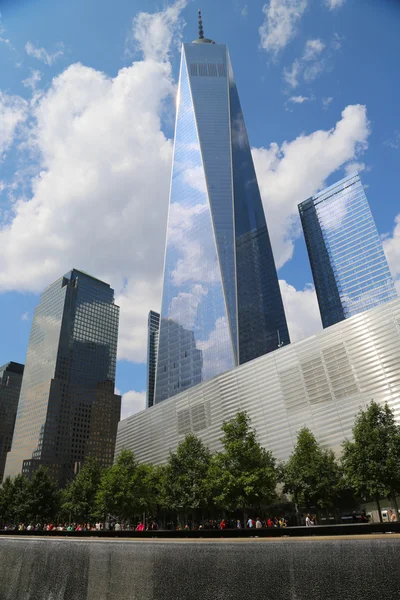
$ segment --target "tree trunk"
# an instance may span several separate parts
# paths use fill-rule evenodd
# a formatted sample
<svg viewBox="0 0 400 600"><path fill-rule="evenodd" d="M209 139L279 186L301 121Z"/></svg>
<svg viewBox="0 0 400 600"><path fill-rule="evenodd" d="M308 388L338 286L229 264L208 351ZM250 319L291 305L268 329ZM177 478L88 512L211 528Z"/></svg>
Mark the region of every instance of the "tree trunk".
<svg viewBox="0 0 400 600"><path fill-rule="evenodd" d="M379 517L379 522L381 523L383 522L381 508L380 504L380 500L378 496L376 497L376 501Z"/></svg>

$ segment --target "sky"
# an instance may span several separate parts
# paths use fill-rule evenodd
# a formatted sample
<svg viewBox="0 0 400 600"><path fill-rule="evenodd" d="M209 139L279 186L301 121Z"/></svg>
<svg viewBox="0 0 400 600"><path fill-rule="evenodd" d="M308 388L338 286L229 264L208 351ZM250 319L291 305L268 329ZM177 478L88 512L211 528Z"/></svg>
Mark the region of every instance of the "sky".
<svg viewBox="0 0 400 600"><path fill-rule="evenodd" d="M180 44L197 38L197 8L202 8L205 36L228 45L249 136L271 239L292 341L311 335L322 328L297 207L298 203L357 169L360 174L396 284L400 291L400 208L397 183L400 157L400 79L398 75L400 2L394 0L202 0L200 7L191 0L162 1L144 0L70 0L62 3L51 0L0 0L0 313L3 317L0 338L0 365L11 360L24 363L33 313L44 288L72 268L82 269L111 284L121 311L116 385L122 396L122 416L126 416L145 407L147 311L160 309L161 292Z"/></svg>

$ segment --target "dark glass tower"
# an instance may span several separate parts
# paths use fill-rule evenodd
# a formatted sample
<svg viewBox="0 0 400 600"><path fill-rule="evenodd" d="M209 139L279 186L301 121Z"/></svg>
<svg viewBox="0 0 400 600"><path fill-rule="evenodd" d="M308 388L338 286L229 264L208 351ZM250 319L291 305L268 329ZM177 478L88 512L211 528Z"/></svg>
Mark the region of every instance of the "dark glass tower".
<svg viewBox="0 0 400 600"><path fill-rule="evenodd" d="M278 348L279 340L287 345L290 340L272 251L246 130L227 48L204 38L200 22L200 38L192 43L183 45L178 93L174 151L167 234L155 399L156 404L198 383Z"/></svg>
<svg viewBox="0 0 400 600"><path fill-rule="evenodd" d="M24 369L24 365L14 362L10 362L0 367L0 484L3 477L7 454L11 448L15 422L17 411Z"/></svg>
<svg viewBox="0 0 400 600"><path fill-rule="evenodd" d="M343 179L300 204L299 210L317 295L323 327L329 326L395 298L397 294L382 245L359 175L356 173Z"/></svg>
<svg viewBox="0 0 400 600"><path fill-rule="evenodd" d="M48 287L42 294L40 302L35 311L32 325L12 447L7 459L5 474L13 476L22 471L29 477L39 465L47 466L56 481L63 485L80 466L87 456L95 456L103 466L110 466L113 461L117 427L120 416L121 397L114 394L119 311L119 307L114 304L114 293L109 285L83 272L74 269Z"/></svg>
<svg viewBox="0 0 400 600"><path fill-rule="evenodd" d="M153 406L154 402L155 379L156 375L157 354L158 350L159 327L160 325L160 314L150 309L148 317L148 332L147 355L147 383L146 404L147 408Z"/></svg>

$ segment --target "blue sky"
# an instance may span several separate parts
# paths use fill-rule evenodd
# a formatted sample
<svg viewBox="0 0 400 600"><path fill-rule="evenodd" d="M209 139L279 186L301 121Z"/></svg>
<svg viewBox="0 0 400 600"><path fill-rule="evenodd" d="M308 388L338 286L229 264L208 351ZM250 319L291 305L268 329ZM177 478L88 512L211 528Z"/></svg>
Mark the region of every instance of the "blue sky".
<svg viewBox="0 0 400 600"><path fill-rule="evenodd" d="M174 97L179 64L179 43L197 38L197 4L183 0L177 2L74 0L62 4L47 0L0 0L0 223L0 309L3 316L0 343L0 365L10 360L24 362L33 312L43 288L72 267L81 268L113 284L122 311L117 386L124 395L124 414L143 406L145 379L146 314L150 307L158 311L174 119ZM331 184L358 167L395 278L400 278L400 226L397 177L400 154L400 82L398 75L400 4L393 0L227 0L217 2L201 1L206 36L228 45L252 147L279 273L292 339L300 339L321 327L307 257L296 214L296 205L326 184Z"/></svg>

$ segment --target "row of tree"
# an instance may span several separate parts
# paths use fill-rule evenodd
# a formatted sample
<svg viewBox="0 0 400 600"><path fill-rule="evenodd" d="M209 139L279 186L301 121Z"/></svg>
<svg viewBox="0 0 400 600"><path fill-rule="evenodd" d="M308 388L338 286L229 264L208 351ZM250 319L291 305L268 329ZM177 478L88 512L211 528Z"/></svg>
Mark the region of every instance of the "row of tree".
<svg viewBox="0 0 400 600"><path fill-rule="evenodd" d="M39 468L30 482L22 475L5 479L0 489L0 522L42 522L57 519L61 521L88 522L110 518L132 523L140 519L144 513L155 520L198 519L222 514L247 518L247 514L265 515L286 494L297 512L314 510L325 511L353 507L357 501L375 499L380 514L379 500L383 497L391 498L396 509L395 497L400 493L400 429L389 407L372 402L365 411L361 411L356 418L353 430L353 441L344 441L340 459L335 458L333 451L322 448L309 429L304 428L299 432L295 449L288 461L278 465L274 457L259 444L247 414L242 411L222 426L222 451L212 454L202 441L193 434L188 434L169 457L166 465L139 464L128 449L121 452L113 466L103 470L95 459L89 457L74 480L64 490L58 490L44 468Z"/></svg>

